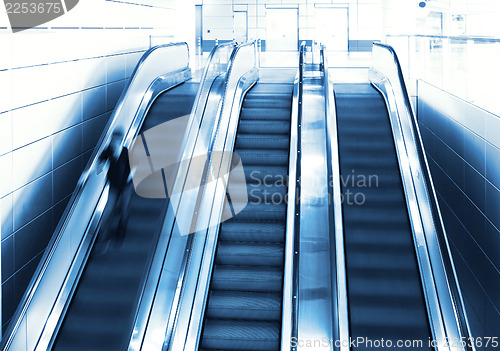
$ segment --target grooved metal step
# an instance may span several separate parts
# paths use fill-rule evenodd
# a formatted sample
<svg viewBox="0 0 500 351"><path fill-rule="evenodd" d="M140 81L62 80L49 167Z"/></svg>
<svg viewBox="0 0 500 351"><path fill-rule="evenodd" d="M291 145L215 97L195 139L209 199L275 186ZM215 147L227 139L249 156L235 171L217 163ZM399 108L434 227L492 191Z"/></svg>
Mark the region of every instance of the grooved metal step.
<svg viewBox="0 0 500 351"><path fill-rule="evenodd" d="M240 180L229 179L229 187L232 204L236 208L246 207L239 213L221 224L217 249L200 345L202 350L280 350L281 311L285 229L286 223L286 206L289 141L292 94L293 85L265 84L259 83L246 95L241 113L236 139L235 151L241 158L245 174L246 185ZM226 204L223 215L228 218L232 209Z"/></svg>

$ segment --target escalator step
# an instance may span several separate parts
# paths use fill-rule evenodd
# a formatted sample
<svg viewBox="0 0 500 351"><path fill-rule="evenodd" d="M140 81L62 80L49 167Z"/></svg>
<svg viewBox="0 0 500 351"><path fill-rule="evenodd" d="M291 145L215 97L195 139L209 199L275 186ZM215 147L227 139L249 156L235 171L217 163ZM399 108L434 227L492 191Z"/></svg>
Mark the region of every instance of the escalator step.
<svg viewBox="0 0 500 351"><path fill-rule="evenodd" d="M341 158L345 158L347 160L343 163L346 169L353 169L359 171L363 170L364 172L371 171L371 174L376 175L381 171L385 170L390 167L397 167L397 163L396 159L389 158L375 157L368 156L365 154L359 154L359 152L354 152L346 151L342 153Z"/></svg>
<svg viewBox="0 0 500 351"><path fill-rule="evenodd" d="M243 321L208 319L205 327L201 347L205 348L225 350L238 350L242 351L253 350L257 351L264 350L279 350L280 323L259 321L257 322L247 321Z"/></svg>
<svg viewBox="0 0 500 351"><path fill-rule="evenodd" d="M247 134L240 134L236 140L236 149L277 149L288 150L290 143L288 136L285 135L281 136L277 136L273 138L269 138L269 135Z"/></svg>
<svg viewBox="0 0 500 351"><path fill-rule="evenodd" d="M200 346L201 350L237 350L241 351L260 350L279 350L280 340L285 227L286 223L287 199L290 122L293 84L263 84L259 83L247 93L241 111L234 152L240 156L244 169L245 179L236 179L232 174L229 183L229 192L231 203L227 202L224 207L223 218L229 218L232 211L230 204L235 208L244 208L241 212L221 224L218 243L207 306L205 312L205 320Z"/></svg>
<svg viewBox="0 0 500 351"><path fill-rule="evenodd" d="M207 317L211 319L255 320L272 320L279 321L281 317L281 300L282 298L280 294L239 292L227 291L211 291L209 301L206 313Z"/></svg>
<svg viewBox="0 0 500 351"><path fill-rule="evenodd" d="M343 147L344 151L352 152L356 152L365 154L369 154L373 153L378 154L387 152L391 152L394 150L394 146L390 143L388 143L384 140L380 140L376 142L369 140L359 140L355 142L345 143Z"/></svg>
<svg viewBox="0 0 500 351"><path fill-rule="evenodd" d="M256 99L269 100L267 101L281 100L285 100L291 102L291 93L274 92L270 94L269 91L261 91L253 89L245 96L245 99L243 103L243 107L244 106L248 103L246 102L252 101Z"/></svg>
<svg viewBox="0 0 500 351"><path fill-rule="evenodd" d="M281 293L282 285L282 277L283 273L281 268L261 266L256 267L238 266L216 265L215 268L212 280L211 288L217 290L237 291L258 292L270 292Z"/></svg>
<svg viewBox="0 0 500 351"><path fill-rule="evenodd" d="M375 228L385 230L394 229L408 232L408 225L405 218L396 217L392 214L385 213L379 209L379 211L364 208L358 212L344 211L344 221L350 230L358 230L371 229L373 233ZM363 218L362 222L359 218Z"/></svg>
<svg viewBox="0 0 500 351"><path fill-rule="evenodd" d="M237 220L232 220L221 223L220 240L229 241L256 242L270 242L283 243L285 234L285 225L282 221L274 222L267 222L261 221L257 222L253 221Z"/></svg>
<svg viewBox="0 0 500 351"><path fill-rule="evenodd" d="M250 97L254 95L268 95L271 97L279 97L281 96L290 98L292 94L293 90L293 84L271 83L266 83L264 84L257 84L248 92L247 97Z"/></svg>
<svg viewBox="0 0 500 351"><path fill-rule="evenodd" d="M420 295L418 282L407 279L407 276L398 272L379 271L374 268L370 269L359 269L352 269L353 273L353 277L349 281L349 297L354 302L362 300L366 300L378 304L384 300L392 302L398 299L407 303Z"/></svg>
<svg viewBox="0 0 500 351"><path fill-rule="evenodd" d="M287 208L283 198L280 196L274 199L270 198L268 202L256 203L251 202L247 204L234 202L234 208L245 208L230 220L242 220L265 221L285 221ZM225 206L224 210L225 218L229 218L232 214L230 206Z"/></svg>
<svg viewBox="0 0 500 351"><path fill-rule="evenodd" d="M288 135L290 130L290 122L286 121L282 121L276 122L277 121L257 120L241 120L239 124L238 134L252 134L283 135Z"/></svg>
<svg viewBox="0 0 500 351"><path fill-rule="evenodd" d="M404 304L398 304L396 299L392 298L390 302L391 303L381 304L379 299L376 304L370 302L372 301L359 299L353 306L353 312L351 315L351 322L360 325L369 325L386 326L387 328L391 328L396 325L400 327L404 327L409 330L421 328L422 322L426 323L426 311L420 308L422 307L408 302L415 301L414 299L404 301Z"/></svg>
<svg viewBox="0 0 500 351"><path fill-rule="evenodd" d="M269 108L263 107L261 108L243 108L241 112L241 121L249 122L250 121L271 121L275 123L285 123L290 120L290 110L285 108Z"/></svg>
<svg viewBox="0 0 500 351"><path fill-rule="evenodd" d="M218 246L218 250L216 260L216 264L223 265L261 266L265 265L266 266L281 267L283 262L283 246L279 243L259 243L237 242L229 242L221 241Z"/></svg>
<svg viewBox="0 0 500 351"><path fill-rule="evenodd" d="M339 144L343 145L347 143L355 143L359 141L370 140L378 140L388 135L388 131L386 127L382 125L378 124L374 125L369 128L359 128L359 123L350 122L346 122L342 124L342 134L339 134Z"/></svg>
<svg viewBox="0 0 500 351"><path fill-rule="evenodd" d="M254 204L266 202L271 203L275 203L280 200L285 199L287 192L287 187L285 186L275 185L269 182L269 184L260 183L237 183L231 182L228 187L230 196L232 201L238 201L238 199L242 199Z"/></svg>
<svg viewBox="0 0 500 351"><path fill-rule="evenodd" d="M381 231L379 231L375 234L372 228L356 228L354 234L350 236L349 243L352 245L374 245L386 243L390 245L407 245L409 241L407 235L407 230L398 228L385 228Z"/></svg>
<svg viewBox="0 0 500 351"><path fill-rule="evenodd" d="M288 152L284 150L271 150L253 149L255 150L247 149L236 149L234 152L240 156L243 167L246 165L266 165L271 166L275 165L287 167L288 165Z"/></svg>
<svg viewBox="0 0 500 351"><path fill-rule="evenodd" d="M357 269L368 268L377 269L381 271L398 271L403 275L408 272L411 273L415 272L415 268L413 262L407 262L410 260L404 260L404 257L407 256L407 251L389 254L391 255L373 251L356 252L349 249L349 264L348 262L349 269ZM393 264L398 261L397 265Z"/></svg>
<svg viewBox="0 0 500 351"><path fill-rule="evenodd" d="M275 184L286 184L288 180L288 167L279 166L271 165L245 165L244 170L246 178L246 183L259 184L266 184L270 185Z"/></svg>

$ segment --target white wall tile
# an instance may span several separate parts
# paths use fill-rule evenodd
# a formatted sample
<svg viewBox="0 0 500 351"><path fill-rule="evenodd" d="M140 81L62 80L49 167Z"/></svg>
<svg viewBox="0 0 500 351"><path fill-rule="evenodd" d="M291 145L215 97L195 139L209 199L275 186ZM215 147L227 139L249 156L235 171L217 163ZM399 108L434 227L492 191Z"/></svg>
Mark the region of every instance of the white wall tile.
<svg viewBox="0 0 500 351"><path fill-rule="evenodd" d="M82 66L80 61L69 61L48 65L46 68L48 77L51 77L45 83L45 89L51 91L50 98L53 98L77 92L83 89L82 82Z"/></svg>
<svg viewBox="0 0 500 351"><path fill-rule="evenodd" d="M13 149L17 149L41 139L51 134L52 134L52 123L53 105L49 101L32 105L12 111L12 120L13 124L12 128L13 138Z"/></svg>
<svg viewBox="0 0 500 351"><path fill-rule="evenodd" d="M0 100L0 113L7 111L11 109L12 101L12 95L13 93L11 88L12 86L12 70L5 70L0 72L0 96L2 97Z"/></svg>
<svg viewBox="0 0 500 351"><path fill-rule="evenodd" d="M6 112L4 113L0 113L0 155L10 152L12 149L12 112Z"/></svg>
<svg viewBox="0 0 500 351"><path fill-rule="evenodd" d="M6 195L12 191L12 153L8 153L0 157L0 198Z"/></svg>
<svg viewBox="0 0 500 351"><path fill-rule="evenodd" d="M116 55L110 56L106 58L107 76L106 80L108 84L109 83L124 79L126 78L126 59L125 55L120 54Z"/></svg>
<svg viewBox="0 0 500 351"><path fill-rule="evenodd" d="M207 29L212 29L210 30L217 29L233 29L233 17L212 16L214 17L204 17L204 21L203 26L204 30Z"/></svg>
<svg viewBox="0 0 500 351"><path fill-rule="evenodd" d="M233 9L231 4L226 4L228 5L203 5L203 17L232 17L233 13Z"/></svg>
<svg viewBox="0 0 500 351"><path fill-rule="evenodd" d="M115 82L107 85L106 104L106 109L109 111L114 109L127 84L127 80L123 80L121 81Z"/></svg>
<svg viewBox="0 0 500 351"><path fill-rule="evenodd" d="M102 114L106 112L106 86L101 86L94 88L90 89L83 92L82 101L82 120L86 120Z"/></svg>
<svg viewBox="0 0 500 351"><path fill-rule="evenodd" d="M52 117L51 124L51 134L57 133L57 132L70 127L79 123L82 121L82 92L72 94L68 95L58 98L54 99L49 102L52 106L51 107L51 113Z"/></svg>
<svg viewBox="0 0 500 351"><path fill-rule="evenodd" d="M100 58L90 59L78 61L78 69L81 75L82 85L82 89L86 89L106 84L106 60L105 56Z"/></svg>
<svg viewBox="0 0 500 351"><path fill-rule="evenodd" d="M0 199L0 218L1 238L2 240L12 233L13 227L13 215L12 211L13 207L13 195L8 195ZM5 279L6 277L2 278Z"/></svg>
<svg viewBox="0 0 500 351"><path fill-rule="evenodd" d="M13 175L13 189L17 189L51 171L52 167L52 137L48 137L28 145L20 149L16 150L12 153L13 161L13 165L12 169Z"/></svg>

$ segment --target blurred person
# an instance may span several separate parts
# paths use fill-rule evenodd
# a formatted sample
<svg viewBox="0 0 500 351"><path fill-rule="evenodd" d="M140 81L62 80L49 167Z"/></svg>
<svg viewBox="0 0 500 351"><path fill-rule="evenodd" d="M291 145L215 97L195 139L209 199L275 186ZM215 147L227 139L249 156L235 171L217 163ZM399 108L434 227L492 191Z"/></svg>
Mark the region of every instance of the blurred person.
<svg viewBox="0 0 500 351"><path fill-rule="evenodd" d="M117 245L121 244L125 237L129 207L132 194L133 187L131 183L132 177L128 157L128 152L127 148L121 146L124 134L121 129L114 131L108 144L99 157L99 167L102 167L105 163L109 163L107 176L107 180L109 187L108 199L105 210L107 214L103 216L103 221L102 230L104 247L105 251L112 241Z"/></svg>

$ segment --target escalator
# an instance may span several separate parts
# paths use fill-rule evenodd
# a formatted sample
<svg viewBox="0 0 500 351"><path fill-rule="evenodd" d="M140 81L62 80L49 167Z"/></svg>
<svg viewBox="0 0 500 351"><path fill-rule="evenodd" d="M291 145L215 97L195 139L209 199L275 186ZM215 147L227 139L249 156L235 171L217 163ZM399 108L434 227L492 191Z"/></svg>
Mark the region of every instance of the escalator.
<svg viewBox="0 0 500 351"><path fill-rule="evenodd" d="M428 343L432 338L410 223L390 121L383 97L370 84L334 84L336 101L341 179L343 202L343 217L350 335L352 339L361 338L390 341L394 350L430 350ZM400 345L398 341L422 341L422 344ZM377 350L377 345L358 345L367 350Z"/></svg>
<svg viewBox="0 0 500 351"><path fill-rule="evenodd" d="M53 350L121 350L127 348L131 333L141 286L151 260L152 251L156 245L167 201L166 199L153 199L140 197L134 192L130 202L127 225L121 242L110 242L104 225L102 232L99 232L93 249L86 264L54 343ZM200 84L189 81L161 94L152 104L139 133L143 132L162 123L190 114Z"/></svg>
<svg viewBox="0 0 500 351"><path fill-rule="evenodd" d="M215 264L211 280L199 348L205 350L279 350L281 333L281 306L282 300L287 187L286 182L289 167L290 129L293 84L289 80L281 82L279 78L272 83L265 80L258 83L246 94L242 105L234 152L240 156L245 172L246 184L238 184L238 180L230 177L228 188L241 189L241 198L233 190L230 201L234 202L241 201L248 196L248 203L244 210L220 225L217 249L215 256ZM226 202L224 211L231 211L231 203Z"/></svg>

